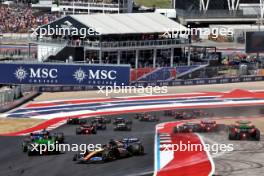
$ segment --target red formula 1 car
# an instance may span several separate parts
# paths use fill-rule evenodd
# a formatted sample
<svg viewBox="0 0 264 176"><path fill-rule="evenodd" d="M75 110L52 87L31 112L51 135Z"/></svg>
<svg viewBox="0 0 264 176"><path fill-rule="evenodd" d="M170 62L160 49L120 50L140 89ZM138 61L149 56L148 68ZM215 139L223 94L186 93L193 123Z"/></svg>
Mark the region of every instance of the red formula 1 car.
<svg viewBox="0 0 264 176"><path fill-rule="evenodd" d="M232 125L229 126L229 140L254 140L259 141L260 139L260 130L253 125L250 121L237 121L236 124Z"/></svg>
<svg viewBox="0 0 264 176"><path fill-rule="evenodd" d="M216 131L218 130L218 126L216 122L217 121L206 119L208 120L203 120L200 122L201 132L211 132Z"/></svg>
<svg viewBox="0 0 264 176"><path fill-rule="evenodd" d="M97 134L97 131L96 126L92 125L83 125L77 128L76 129L76 133L77 135L86 134Z"/></svg>

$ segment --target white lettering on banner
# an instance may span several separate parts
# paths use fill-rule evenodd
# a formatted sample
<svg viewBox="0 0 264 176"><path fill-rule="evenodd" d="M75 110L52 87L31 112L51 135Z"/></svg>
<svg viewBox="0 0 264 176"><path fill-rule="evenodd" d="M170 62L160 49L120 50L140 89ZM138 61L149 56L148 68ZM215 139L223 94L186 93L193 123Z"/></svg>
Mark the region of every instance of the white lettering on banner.
<svg viewBox="0 0 264 176"><path fill-rule="evenodd" d="M30 68L30 78L40 78L38 79L42 78L47 79L47 78L56 79L57 77L57 71L58 73L57 69L55 69L39 68L35 70L32 68Z"/></svg>
<svg viewBox="0 0 264 176"><path fill-rule="evenodd" d="M96 72L93 72L93 70L89 70L89 79L94 79L98 80L100 79L104 80L108 79L112 80L116 79L116 73L117 75L116 71L112 70L111 71L103 70L99 71L101 70L97 70Z"/></svg>

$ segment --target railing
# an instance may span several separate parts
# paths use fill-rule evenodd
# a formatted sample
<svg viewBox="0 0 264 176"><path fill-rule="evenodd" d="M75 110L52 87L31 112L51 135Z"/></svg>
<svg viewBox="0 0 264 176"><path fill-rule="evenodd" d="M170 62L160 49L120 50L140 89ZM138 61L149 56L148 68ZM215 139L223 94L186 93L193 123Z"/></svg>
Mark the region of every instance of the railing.
<svg viewBox="0 0 264 176"><path fill-rule="evenodd" d="M194 18L196 19L207 18L211 19L209 18L257 18L261 15L259 14L255 14L257 15L251 14L244 14L242 10L233 11L225 10L209 10L205 11L195 10L188 11L180 9L176 9L177 14L179 17L188 18Z"/></svg>
<svg viewBox="0 0 264 176"><path fill-rule="evenodd" d="M181 39L164 39L162 40L150 40L134 41L130 41L112 42L102 42L101 45L102 48L115 48L130 47L153 46L170 45L187 44L187 40Z"/></svg>
<svg viewBox="0 0 264 176"><path fill-rule="evenodd" d="M0 105L1 107L9 104L22 97L28 93L35 91L35 88L31 86L26 85L22 85L20 86L15 86L9 87L5 86L1 88L0 89Z"/></svg>
<svg viewBox="0 0 264 176"><path fill-rule="evenodd" d="M77 6L82 7L91 7L106 8L119 8L119 6L120 5L116 4L111 3L113 4L101 3L93 3L77 2L62 2L61 1L60 6L64 6L79 7Z"/></svg>
<svg viewBox="0 0 264 176"><path fill-rule="evenodd" d="M37 41L35 42L54 44L63 44L67 43L67 46L71 46L74 47L78 46L79 47L81 46L95 48L123 48L127 47L131 48L136 47L153 46L178 45L183 44L187 44L189 40L185 39L172 39L152 40L148 40L134 41L130 41L110 42L104 42L100 43L99 41L80 41L76 40L74 41L70 41L63 39L56 39L44 38L40 39Z"/></svg>
<svg viewBox="0 0 264 176"><path fill-rule="evenodd" d="M189 66L167 67L163 67L155 69L156 73L158 74L153 74L153 76L146 77L143 81L138 81L138 80L135 82L148 82L152 81L157 82L159 81L174 80L178 79L181 80L197 79L216 78L238 77L245 76L264 76L264 65L253 63L249 63L246 67L240 66L244 64L239 65L227 66L223 65L219 66L213 66L201 67L197 64L187 67ZM140 72L133 71L133 75L131 72L131 75L134 79L131 80L135 81L135 78L144 77ZM177 77L181 74L187 71L191 71L189 73L179 78Z"/></svg>

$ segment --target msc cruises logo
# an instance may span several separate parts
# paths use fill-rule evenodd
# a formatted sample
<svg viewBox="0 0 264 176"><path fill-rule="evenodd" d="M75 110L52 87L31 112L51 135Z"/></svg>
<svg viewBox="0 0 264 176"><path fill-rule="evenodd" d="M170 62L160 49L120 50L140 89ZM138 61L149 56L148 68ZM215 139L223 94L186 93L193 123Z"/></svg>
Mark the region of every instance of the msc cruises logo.
<svg viewBox="0 0 264 176"><path fill-rule="evenodd" d="M58 76L58 70L53 68L52 69L46 68L29 68L27 69L21 66L15 70L14 74L17 80L18 80L21 82L26 79L28 79L29 82L34 83L57 83L57 80L56 80Z"/></svg>
<svg viewBox="0 0 264 176"><path fill-rule="evenodd" d="M94 80L109 80L111 81L116 79L117 77L117 71L113 70L92 70L84 71L84 70L80 68L74 72L73 77L76 81L80 83L84 81L85 79Z"/></svg>
<svg viewBox="0 0 264 176"><path fill-rule="evenodd" d="M84 81L84 80L87 76L85 72L80 68L77 70L76 70L74 74L73 73L73 77L76 78L74 79L80 83Z"/></svg>
<svg viewBox="0 0 264 176"><path fill-rule="evenodd" d="M19 67L15 72L15 74L14 72L15 76L20 82L26 78L28 74L24 68L23 67Z"/></svg>

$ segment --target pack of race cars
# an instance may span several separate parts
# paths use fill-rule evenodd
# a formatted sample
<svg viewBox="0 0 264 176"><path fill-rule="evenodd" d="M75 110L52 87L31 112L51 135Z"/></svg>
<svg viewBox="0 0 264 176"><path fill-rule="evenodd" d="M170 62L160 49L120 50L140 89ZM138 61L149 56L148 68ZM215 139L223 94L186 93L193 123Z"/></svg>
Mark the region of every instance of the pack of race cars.
<svg viewBox="0 0 264 176"><path fill-rule="evenodd" d="M185 122L173 128L173 132L174 134L181 133L196 133L213 132L217 132L221 130L219 124L217 124L215 120L210 120L210 117L213 117L214 115L213 113L207 112L200 110L178 111L176 110L168 110L164 111L164 116L170 116L178 120L185 120L194 119L207 118L205 119L200 121L200 123L190 122ZM228 134L228 139L231 140L252 140L259 141L260 139L260 130L253 125L250 121L246 120L240 120L235 122L235 124L224 126L226 127L222 130L226 130Z"/></svg>
<svg viewBox="0 0 264 176"><path fill-rule="evenodd" d="M131 119L129 119L121 117L117 117L112 120L109 118L99 116L92 118L90 125L89 123L88 125L86 120L77 118L73 119L68 119L67 124L72 125L80 125L80 126L76 128L76 135L97 134L98 129L99 130L106 130L107 128L107 124L111 124L114 125L113 130L116 131L131 131L133 122ZM139 113L141 114L136 114L134 118L140 121L141 122L158 122L159 120L160 119L156 116L151 114L145 113Z"/></svg>
<svg viewBox="0 0 264 176"><path fill-rule="evenodd" d="M231 125L226 126L225 130L226 129L228 133L228 139L231 140L252 140L259 141L260 139L260 130L257 128L249 121L239 120L241 121L236 121L236 123ZM213 132L217 132L221 129L219 129L219 124L217 124L215 120L203 120L199 123L189 122L183 123L174 127L173 130L173 134L184 133L194 133Z"/></svg>
<svg viewBox="0 0 264 176"><path fill-rule="evenodd" d="M88 151L83 154L75 154L73 160L82 163L104 162L111 161L132 156L144 154L144 148L139 139L135 138L125 138L120 140L110 140L110 142L99 149L95 151ZM172 134L197 133L211 133L223 130L222 126L210 117L214 117L214 114L199 110L185 111L170 110L164 112L165 116L170 116L183 122L173 128ZM91 119L89 125L88 120L77 118L70 118L66 121L68 125L79 125L76 129L76 135L96 135L98 130L106 130L108 125L113 124L113 131L131 131L133 122L131 119L121 117L111 118L98 116ZM34 155L40 155L39 151L32 151L32 147L40 145L59 144L63 144L65 141L63 133L51 133L48 131L44 130L40 132L32 133L23 139L22 144L22 151L27 153L29 156ZM224 129L227 131L229 141L230 140L251 140L260 141L260 130L248 120L240 120L231 125L226 125ZM159 117L150 113L136 113L133 118L141 122L159 122ZM55 150L54 152L45 151L41 155L58 154L60 152ZM199 122L192 122L187 119L203 119Z"/></svg>

